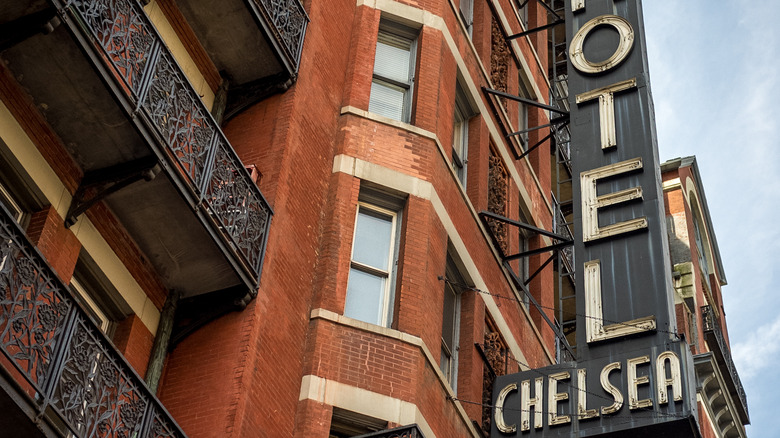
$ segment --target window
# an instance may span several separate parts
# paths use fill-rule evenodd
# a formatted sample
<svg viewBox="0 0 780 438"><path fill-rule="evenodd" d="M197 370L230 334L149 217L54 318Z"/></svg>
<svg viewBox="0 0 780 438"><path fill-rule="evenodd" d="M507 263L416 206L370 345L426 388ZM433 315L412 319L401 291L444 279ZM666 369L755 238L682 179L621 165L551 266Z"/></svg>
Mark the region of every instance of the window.
<svg viewBox="0 0 780 438"><path fill-rule="evenodd" d="M472 36L473 22L473 0L460 0L460 12L463 20L466 26L467 32L470 38Z"/></svg>
<svg viewBox="0 0 780 438"><path fill-rule="evenodd" d="M411 107L414 77L416 46L416 34L413 30L391 22L381 21L379 30L376 51L373 78L368 111L407 123L411 120Z"/></svg>
<svg viewBox="0 0 780 438"><path fill-rule="evenodd" d="M528 279L530 274L529 263L529 256L521 257L518 261L518 278L524 283ZM529 250L529 242L531 233L523 228L519 227L519 238L518 240L519 244L518 251L521 253ZM519 211L519 222L529 224L522 210ZM530 301L527 294L523 293L522 300L526 307L528 307ZM527 290L527 285L525 285Z"/></svg>
<svg viewBox="0 0 780 438"><path fill-rule="evenodd" d="M529 116L528 105L519 102L519 112L518 131L523 131L529 129ZM530 99L534 99L521 75L519 79L518 95L523 98ZM527 132L519 136L519 137L523 144L527 147L528 143L528 134Z"/></svg>
<svg viewBox="0 0 780 438"><path fill-rule="evenodd" d="M457 267L452 257L448 254L445 274L447 279L445 283L443 302L442 331L442 340L440 362L440 369L449 383L454 392L457 392L457 359L459 339L460 319L460 302L461 292L466 283L463 277L458 271Z"/></svg>
<svg viewBox="0 0 780 438"><path fill-rule="evenodd" d="M122 320L131 314L132 310L120 295L119 291L115 288L86 251L82 249L76 264L70 285L75 297L80 303L92 321L107 337L112 338L117 322Z"/></svg>
<svg viewBox="0 0 780 438"><path fill-rule="evenodd" d="M698 206L692 203L694 234L695 241L700 269L706 281L708 281L709 272L706 251L705 241L700 227L701 215Z"/></svg>
<svg viewBox="0 0 780 438"><path fill-rule="evenodd" d="M519 0L519 5L518 3L519 8L518 13L519 18L522 23L523 27L527 30L529 25L528 18L528 11L530 6L531 0Z"/></svg>
<svg viewBox="0 0 780 438"><path fill-rule="evenodd" d="M19 204L15 200L14 198L5 187L1 182L0 185L0 203L2 203L11 214L18 223L21 223L24 216L24 212Z"/></svg>
<svg viewBox="0 0 780 438"><path fill-rule="evenodd" d="M8 211L15 220L20 223L24 216L21 208L3 185L4 184L0 183L0 202ZM5 267L6 269L6 259L7 255L3 255L0 259L0 271L1 273ZM9 244L11 242L5 241Z"/></svg>
<svg viewBox="0 0 780 438"><path fill-rule="evenodd" d="M397 267L400 221L400 206L393 205L385 200L384 205L371 202L377 195L360 193L364 200L359 202L356 218L351 260L344 315L366 322L383 326L390 326L395 283L395 272Z"/></svg>
<svg viewBox="0 0 780 438"><path fill-rule="evenodd" d="M388 425L387 421L352 412L334 406L331 421L331 425L328 438L346 438L358 436L387 429Z"/></svg>
<svg viewBox="0 0 780 438"><path fill-rule="evenodd" d="M468 126L469 120L475 114L459 82L456 87L456 93L453 128L453 144L452 153L454 170L462 186L466 188L468 153Z"/></svg>

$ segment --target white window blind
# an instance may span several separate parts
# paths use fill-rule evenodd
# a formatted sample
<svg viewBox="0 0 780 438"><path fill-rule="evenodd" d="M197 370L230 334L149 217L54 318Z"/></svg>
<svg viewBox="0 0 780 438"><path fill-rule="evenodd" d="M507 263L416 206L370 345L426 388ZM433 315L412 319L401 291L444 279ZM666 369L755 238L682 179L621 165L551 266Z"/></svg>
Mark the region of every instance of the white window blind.
<svg viewBox="0 0 780 438"><path fill-rule="evenodd" d="M369 105L369 111L386 117L405 122L409 122L414 68L415 39L399 34L411 32L407 30L395 33L390 28L399 28L399 25L386 25L380 27L377 43L374 67L374 72Z"/></svg>
<svg viewBox="0 0 780 438"><path fill-rule="evenodd" d="M397 213L374 206L361 203L359 207L356 220L350 269L344 315L356 319L378 325L386 325L389 315L393 269L395 261L395 252Z"/></svg>

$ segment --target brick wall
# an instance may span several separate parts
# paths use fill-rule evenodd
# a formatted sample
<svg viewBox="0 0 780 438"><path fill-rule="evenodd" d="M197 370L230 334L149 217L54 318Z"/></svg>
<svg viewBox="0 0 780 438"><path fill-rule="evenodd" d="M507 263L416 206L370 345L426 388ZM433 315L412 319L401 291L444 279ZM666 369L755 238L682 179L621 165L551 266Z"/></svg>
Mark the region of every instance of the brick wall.
<svg viewBox="0 0 780 438"><path fill-rule="evenodd" d="M55 209L50 206L32 214L27 231L28 237L33 244L37 246L48 262L65 284L69 283L75 267L81 247L80 243L73 233L64 227L64 222Z"/></svg>
<svg viewBox="0 0 780 438"><path fill-rule="evenodd" d="M348 155L431 183L491 292L508 298L514 295L435 141L412 132L351 114L339 114L343 106L368 109L376 38L381 12L368 6L355 7L354 2L307 2L310 19L298 81L289 91L257 103L225 123L224 131L245 163L256 165L263 176L259 186L275 210L258 298L244 311L228 315L207 325L178 345L170 355L159 397L190 436L326 436L333 408L310 400L298 401L302 376L311 374L415 403L438 436L465 436L465 426L438 378L435 364L431 367L417 346L321 320L308 320L313 307L343 313L360 180L346 174L332 172L334 155ZM404 208L393 328L421 337L437 360L440 346L443 281L448 235L429 201L409 195ZM418 66L412 124L436 134L449 158L457 65L439 30L423 25L418 38ZM459 382L464 399L481 401L483 364L473 344L484 340L484 298L475 292L464 293ZM483 117L471 120L467 195L477 210L485 209L486 199L488 129ZM500 311L532 367L549 363L536 335L533 323L516 302L501 299ZM466 64L467 73L484 85L477 59L471 52L448 3L436 1L408 2L442 16ZM532 197L531 208L542 223L551 224L549 212L544 213L545 190L536 189L531 165L512 162ZM486 4L475 2L475 19L490 21L490 14ZM475 28L475 46L489 49L489 36ZM539 296L552 296L551 280L539 280ZM511 196L511 215L517 217L520 199L516 186ZM540 153L535 165L549 172L549 152ZM481 406L466 408L472 419L481 421ZM510 73L516 80L516 65Z"/></svg>
<svg viewBox="0 0 780 438"><path fill-rule="evenodd" d="M118 324L114 333L113 340L115 346L126 358L140 376L145 376L149 359L154 340L154 337L147 327L142 322L139 317L134 314L126 318Z"/></svg>

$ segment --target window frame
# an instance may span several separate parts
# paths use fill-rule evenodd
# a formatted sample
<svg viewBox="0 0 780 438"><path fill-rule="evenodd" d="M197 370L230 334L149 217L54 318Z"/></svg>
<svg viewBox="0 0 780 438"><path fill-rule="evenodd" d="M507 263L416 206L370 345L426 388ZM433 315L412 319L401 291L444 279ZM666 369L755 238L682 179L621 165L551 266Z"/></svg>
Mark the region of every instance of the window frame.
<svg viewBox="0 0 780 438"><path fill-rule="evenodd" d="M74 276L70 282L71 289L74 293L92 321L107 337L112 338L117 322L108 315L91 297L85 286Z"/></svg>
<svg viewBox="0 0 780 438"><path fill-rule="evenodd" d="M452 254L448 252L445 270L445 276L447 280L444 285L442 315L440 361L439 366L442 373L455 394L457 394L457 386L460 339L461 305L462 294L464 289L467 285L465 278L460 272L457 264ZM445 337L445 331L449 328L445 326L446 320L445 312L448 307L444 304L450 292L454 297L454 301L452 307L452 314L450 319L452 323L450 327L451 333L452 345L448 345L447 339ZM445 365L445 358L447 361Z"/></svg>
<svg viewBox="0 0 780 438"><path fill-rule="evenodd" d="M347 283L347 291L345 297L344 312L345 316L383 327L389 327L392 322L396 277L398 263L400 240L400 230L402 215L401 210L394 210L363 200L359 200L356 210L353 230L352 245L350 252L350 270ZM368 215L390 217L390 228L388 262L386 269L369 265L355 260L355 252L358 226L358 222L361 216L361 211L367 211ZM380 299L380 307L377 311L379 317L373 321L366 321L356 315L347 314L350 301L350 281L353 277L352 270L383 279L384 283Z"/></svg>
<svg viewBox="0 0 780 438"><path fill-rule="evenodd" d="M418 38L418 31L416 30L389 20L381 19L377 36L377 44L375 48L375 56L372 76L371 91L369 97L369 111L391 119L406 123L410 123L411 119L414 90L414 85L416 78L416 69ZM383 35L387 40L392 38L404 40L409 43L409 64L408 81L404 82L385 76L377 72L378 46L386 43L382 43ZM375 102L372 98L375 84L387 88L402 90L403 96L400 119L383 113L377 110Z"/></svg>
<svg viewBox="0 0 780 438"><path fill-rule="evenodd" d="M693 215L693 220L692 220L697 257L700 271L701 271L706 282L709 282L710 267L709 266L709 259L707 251L709 243L704 230L702 216L696 198L693 199L697 202L692 203L691 208Z"/></svg>
<svg viewBox="0 0 780 438"><path fill-rule="evenodd" d="M465 188L467 185L467 175L469 132L468 126L471 120L476 114L462 86L457 81L456 86L456 95L454 104L453 119L453 133L452 156L453 168L461 184Z"/></svg>
<svg viewBox="0 0 780 438"><path fill-rule="evenodd" d="M525 283L530 275L530 256L526 256L518 259L518 277L525 287L530 293L530 288ZM530 231L518 226L518 253L527 252L530 248L530 240L532 236ZM520 208L518 217L518 221L530 225L522 208ZM528 308L530 304L530 300L527 294L523 293L522 296L522 302Z"/></svg>
<svg viewBox="0 0 780 438"><path fill-rule="evenodd" d="M109 339L113 339L117 327L124 319L135 313L117 288L106 276L93 258L86 250L82 248L75 266L73 274L70 280L70 287L74 296L91 319Z"/></svg>
<svg viewBox="0 0 780 438"><path fill-rule="evenodd" d="M473 33L473 14L474 0L460 0L459 5L459 12L462 19L465 25L468 36L472 39Z"/></svg>
<svg viewBox="0 0 780 438"><path fill-rule="evenodd" d="M518 127L517 131L523 131L528 130L530 126L529 121L529 106L521 102L518 102ZM521 71L518 81L518 96L526 99L533 100L534 96L525 82L523 73ZM517 136L524 146L527 146L529 141L528 132L526 132Z"/></svg>
<svg viewBox="0 0 780 438"><path fill-rule="evenodd" d="M26 213L20 204L0 180L0 202L10 211L17 223L22 224Z"/></svg>

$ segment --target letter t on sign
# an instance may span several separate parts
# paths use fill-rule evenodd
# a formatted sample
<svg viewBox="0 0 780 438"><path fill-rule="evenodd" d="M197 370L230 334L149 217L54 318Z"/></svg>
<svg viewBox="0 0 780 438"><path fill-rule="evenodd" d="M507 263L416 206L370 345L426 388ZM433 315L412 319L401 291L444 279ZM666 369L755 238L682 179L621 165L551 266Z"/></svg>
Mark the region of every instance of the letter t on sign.
<svg viewBox="0 0 780 438"><path fill-rule="evenodd" d="M614 103L614 94L618 92L634 88L637 86L636 77L628 80L619 82L608 86L582 93L576 96L576 102L579 104L598 98L599 102L599 121L601 136L601 148L606 149L617 146L617 140Z"/></svg>

